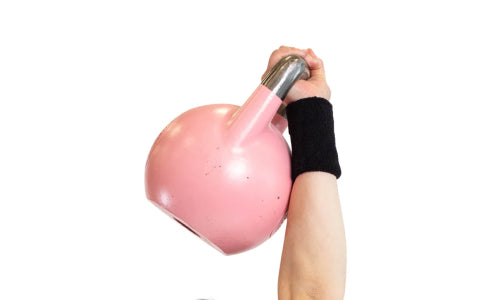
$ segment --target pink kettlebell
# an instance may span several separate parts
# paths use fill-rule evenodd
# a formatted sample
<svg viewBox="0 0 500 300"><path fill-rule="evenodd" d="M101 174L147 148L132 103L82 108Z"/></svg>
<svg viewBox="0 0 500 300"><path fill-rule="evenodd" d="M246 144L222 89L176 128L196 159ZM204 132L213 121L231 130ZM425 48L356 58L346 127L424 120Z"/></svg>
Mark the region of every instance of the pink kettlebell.
<svg viewBox="0 0 500 300"><path fill-rule="evenodd" d="M290 150L286 141L282 135L287 126L285 111L282 101L293 84L299 79L309 77L309 72L306 62L299 56L291 55L282 59L275 65L250 97L241 107L229 104L217 104L198 107L185 112L172 121L161 133L153 144L146 164L145 177L146 194L148 199L166 213L210 245L225 254L235 254L254 248L272 236L279 228L286 216L292 183L291 179Z"/></svg>

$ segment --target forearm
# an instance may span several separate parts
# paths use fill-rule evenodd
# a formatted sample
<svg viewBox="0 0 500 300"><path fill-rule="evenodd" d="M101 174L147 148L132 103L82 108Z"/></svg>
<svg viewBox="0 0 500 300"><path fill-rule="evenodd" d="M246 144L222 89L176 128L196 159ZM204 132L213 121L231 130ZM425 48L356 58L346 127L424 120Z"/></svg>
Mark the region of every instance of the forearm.
<svg viewBox="0 0 500 300"><path fill-rule="evenodd" d="M334 175L323 172L306 172L297 177L294 183L290 200L287 225L278 283L278 294L280 300L295 299L325 299L332 300L343 299L345 287L346 259L346 251L345 234L337 187L337 181Z"/></svg>

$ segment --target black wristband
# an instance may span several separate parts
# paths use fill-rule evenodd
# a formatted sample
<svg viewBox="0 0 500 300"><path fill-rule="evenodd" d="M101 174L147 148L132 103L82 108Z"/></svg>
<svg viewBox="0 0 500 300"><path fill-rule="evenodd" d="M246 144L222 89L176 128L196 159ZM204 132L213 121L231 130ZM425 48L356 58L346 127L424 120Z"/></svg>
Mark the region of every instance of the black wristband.
<svg viewBox="0 0 500 300"><path fill-rule="evenodd" d="M316 97L302 99L291 103L286 108L287 117L292 150L292 180L294 181L300 174L310 171L321 171L330 173L339 178L341 175L341 169L339 164L335 141L333 113L331 104L327 99Z"/></svg>

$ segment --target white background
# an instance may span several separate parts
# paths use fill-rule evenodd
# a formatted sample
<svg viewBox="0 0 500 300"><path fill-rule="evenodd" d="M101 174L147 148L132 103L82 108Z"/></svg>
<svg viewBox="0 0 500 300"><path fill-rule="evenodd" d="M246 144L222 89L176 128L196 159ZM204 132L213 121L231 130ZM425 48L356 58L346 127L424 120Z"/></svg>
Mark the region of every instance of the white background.
<svg viewBox="0 0 500 300"><path fill-rule="evenodd" d="M343 173L339 183L348 243L348 273L345 299L500 299L500 194L499 190L500 16L498 1L450 1L442 0L404 1L225 1L6 1L0 4L0 299L276 299L278 271L285 227L260 247L237 256L224 256L195 237L148 202L144 192L144 167L149 150L158 133L175 117L191 107L213 103L242 104L259 83L270 53L281 44L313 49L325 62L328 80L332 88L338 149Z"/></svg>

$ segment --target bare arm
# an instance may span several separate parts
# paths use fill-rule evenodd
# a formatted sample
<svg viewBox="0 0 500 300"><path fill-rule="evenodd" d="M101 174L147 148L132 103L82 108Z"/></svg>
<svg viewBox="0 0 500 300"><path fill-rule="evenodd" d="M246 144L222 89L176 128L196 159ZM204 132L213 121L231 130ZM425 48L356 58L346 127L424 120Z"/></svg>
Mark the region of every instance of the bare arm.
<svg viewBox="0 0 500 300"><path fill-rule="evenodd" d="M278 283L278 295L280 300L295 299L325 299L332 300L343 299L345 283L346 261L346 249L344 228L335 175L322 172L308 172L299 175L294 183L290 201L286 231Z"/></svg>
<svg viewBox="0 0 500 300"><path fill-rule="evenodd" d="M304 299L338 300L343 299L345 287L346 261L346 247L344 227L337 187L337 180L334 175L324 172L306 172L299 175L296 179L293 186L289 205L287 225L278 282L278 299L283 300L299 300ZM291 54L296 54L302 56L308 64L311 72L311 78L305 81L301 79L293 86L284 102L285 105L300 99L315 96L330 99L330 90L326 82L323 62L310 49L304 50L288 47L282 47L274 51L269 60L268 69L284 56Z"/></svg>

